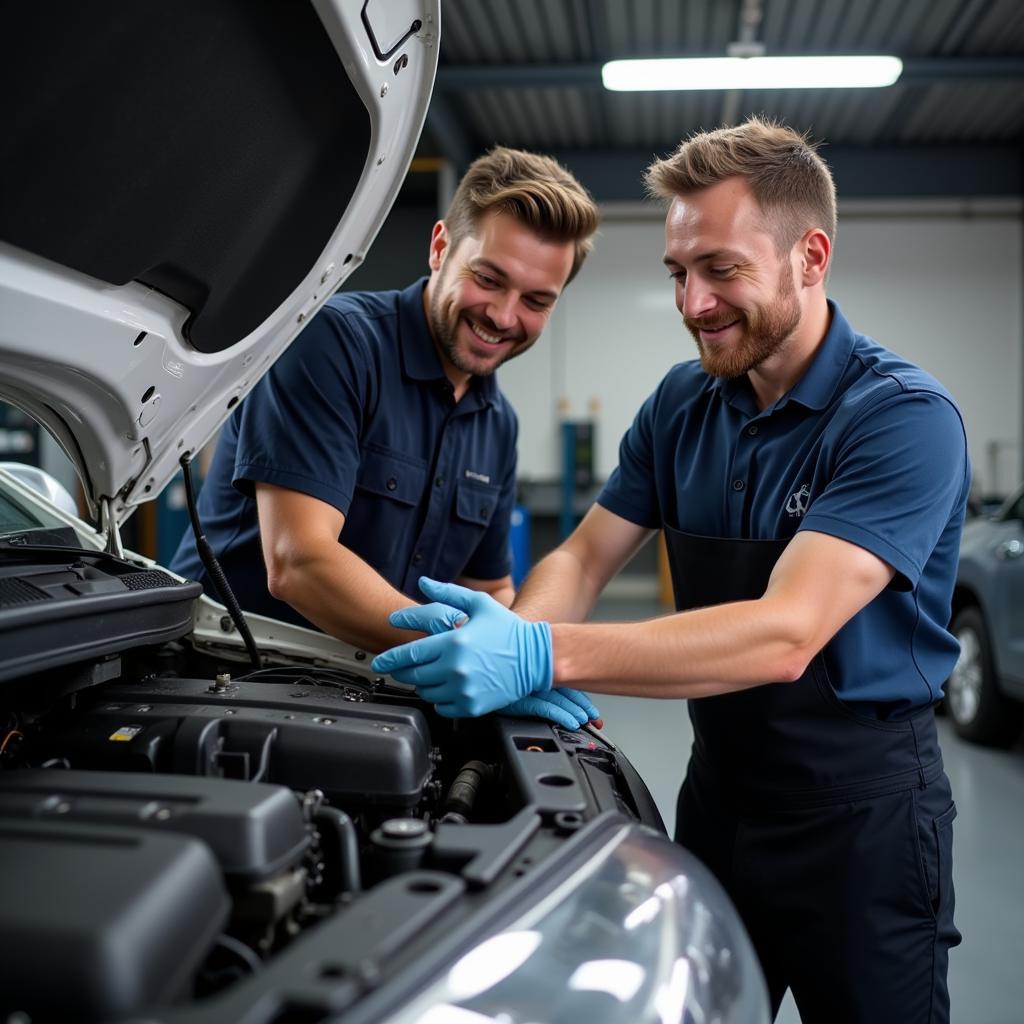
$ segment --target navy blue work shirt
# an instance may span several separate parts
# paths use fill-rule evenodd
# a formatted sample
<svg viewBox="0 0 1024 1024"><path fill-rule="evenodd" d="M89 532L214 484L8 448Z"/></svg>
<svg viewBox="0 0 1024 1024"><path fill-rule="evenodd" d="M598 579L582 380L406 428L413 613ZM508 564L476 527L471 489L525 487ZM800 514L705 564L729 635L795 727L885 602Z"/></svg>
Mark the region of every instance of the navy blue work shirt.
<svg viewBox="0 0 1024 1024"><path fill-rule="evenodd" d="M476 377L458 404L430 336L423 307L425 277L402 291L340 293L327 302L224 425L197 505L205 533L244 609L309 626L300 613L270 595L260 541L254 485L260 481L310 495L338 509L347 517L338 540L409 597L423 600L416 583L421 574L448 582L460 576L495 580L510 573L509 528L515 488L517 419L493 377ZM171 564L175 572L200 581L214 595L188 530Z"/></svg>
<svg viewBox="0 0 1024 1024"><path fill-rule="evenodd" d="M894 715L937 701L959 650L947 628L970 476L965 429L953 399L933 377L854 330L831 301L831 326L809 369L788 393L760 412L747 376L725 380L707 375L696 360L674 366L642 407L620 445L620 463L596 501L618 516L644 527L659 528L664 524L690 534L740 539L787 539L802 529L833 535L872 552L897 571L892 584L842 628L823 652L833 686L842 700L885 704Z"/></svg>

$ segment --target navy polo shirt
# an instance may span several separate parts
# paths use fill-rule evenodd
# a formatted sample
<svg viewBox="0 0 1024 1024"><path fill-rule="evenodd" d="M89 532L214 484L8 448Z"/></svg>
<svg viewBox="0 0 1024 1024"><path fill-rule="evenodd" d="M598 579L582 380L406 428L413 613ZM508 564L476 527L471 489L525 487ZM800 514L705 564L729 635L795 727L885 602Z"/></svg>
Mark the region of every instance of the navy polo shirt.
<svg viewBox="0 0 1024 1024"><path fill-rule="evenodd" d="M517 419L493 377L475 378L457 405L428 330L421 300L426 278L401 291L340 293L327 302L224 425L199 500L199 514L207 536L244 609L309 626L293 608L269 595L260 542L254 484L261 481L307 494L337 508L347 518L338 540L406 595L423 600L416 583L421 574L449 582L459 576L494 580L510 573L509 526L515 486ZM171 564L176 572L209 584L188 531Z"/></svg>
<svg viewBox="0 0 1024 1024"><path fill-rule="evenodd" d="M943 684L957 657L958 645L947 629L970 474L964 425L953 399L931 376L852 329L836 305L830 302L831 326L808 371L787 394L760 412L747 376L726 380L708 376L697 361L675 365L644 404L621 442L619 465L596 500L613 513L643 527L658 528L665 524L690 534L741 539L786 539L803 529L834 535L874 553L897 571L893 583L840 630L823 652L833 686L844 701L886 703L894 713L928 705L941 697Z"/></svg>

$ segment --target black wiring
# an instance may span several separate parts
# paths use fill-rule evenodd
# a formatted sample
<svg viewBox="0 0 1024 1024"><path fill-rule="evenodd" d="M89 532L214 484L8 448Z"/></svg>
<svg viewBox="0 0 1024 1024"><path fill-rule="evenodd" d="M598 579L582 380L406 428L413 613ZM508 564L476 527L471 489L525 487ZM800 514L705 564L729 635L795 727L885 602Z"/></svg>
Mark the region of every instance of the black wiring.
<svg viewBox="0 0 1024 1024"><path fill-rule="evenodd" d="M283 665L263 668L235 677L236 681L276 682L303 685L331 687L359 696L371 696L377 688L372 683L354 673L334 667L326 666Z"/></svg>
<svg viewBox="0 0 1024 1024"><path fill-rule="evenodd" d="M257 974L263 969L263 963L259 957L249 946L229 935L221 933L215 941L215 945L232 954L247 967L251 974Z"/></svg>
<svg viewBox="0 0 1024 1024"><path fill-rule="evenodd" d="M353 672L331 666L310 666L299 664L285 664L261 668L235 678L248 680L273 678L277 681L291 681L300 675L312 679L322 678L326 681L345 682L371 690L373 684Z"/></svg>

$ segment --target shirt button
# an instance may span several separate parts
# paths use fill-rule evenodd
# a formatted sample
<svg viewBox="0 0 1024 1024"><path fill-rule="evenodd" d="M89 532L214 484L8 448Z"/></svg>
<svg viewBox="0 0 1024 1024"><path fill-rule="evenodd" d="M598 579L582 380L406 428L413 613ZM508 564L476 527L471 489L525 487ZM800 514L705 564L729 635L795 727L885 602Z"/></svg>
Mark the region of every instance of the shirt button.
<svg viewBox="0 0 1024 1024"><path fill-rule="evenodd" d="M394 491L397 486L397 479L394 477L390 477L386 482L386 486L389 491Z"/></svg>
<svg viewBox="0 0 1024 1024"><path fill-rule="evenodd" d="M413 555L412 564L417 566L423 563L423 555L418 552Z"/></svg>
<svg viewBox="0 0 1024 1024"><path fill-rule="evenodd" d="M738 492L743 490L745 486L744 481L737 479L732 482L733 490Z"/></svg>
<svg viewBox="0 0 1024 1024"><path fill-rule="evenodd" d="M440 475L435 478L434 483L435 487L439 488L443 486L445 482L445 478Z"/></svg>
<svg viewBox="0 0 1024 1024"><path fill-rule="evenodd" d="M490 505L481 505L479 511L481 516L484 517L488 516L490 512Z"/></svg>
<svg viewBox="0 0 1024 1024"><path fill-rule="evenodd" d="M754 436L758 434L759 430L758 426L752 425L747 428L747 434L750 436Z"/></svg>

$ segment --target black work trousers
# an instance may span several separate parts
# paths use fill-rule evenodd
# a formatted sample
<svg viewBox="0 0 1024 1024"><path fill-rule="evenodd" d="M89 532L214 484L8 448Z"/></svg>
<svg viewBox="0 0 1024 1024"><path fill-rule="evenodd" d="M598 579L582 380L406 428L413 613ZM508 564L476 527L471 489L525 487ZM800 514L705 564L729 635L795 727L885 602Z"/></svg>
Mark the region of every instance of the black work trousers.
<svg viewBox="0 0 1024 1024"><path fill-rule="evenodd" d="M961 941L953 920L954 897L951 874L953 803L945 774L924 786L886 795L810 808L728 812L728 802L706 774L691 767L678 800L676 839L708 864L735 902L760 957L775 1016L788 987L792 990L804 1024L948 1024L949 1002L946 979L949 949Z"/></svg>

